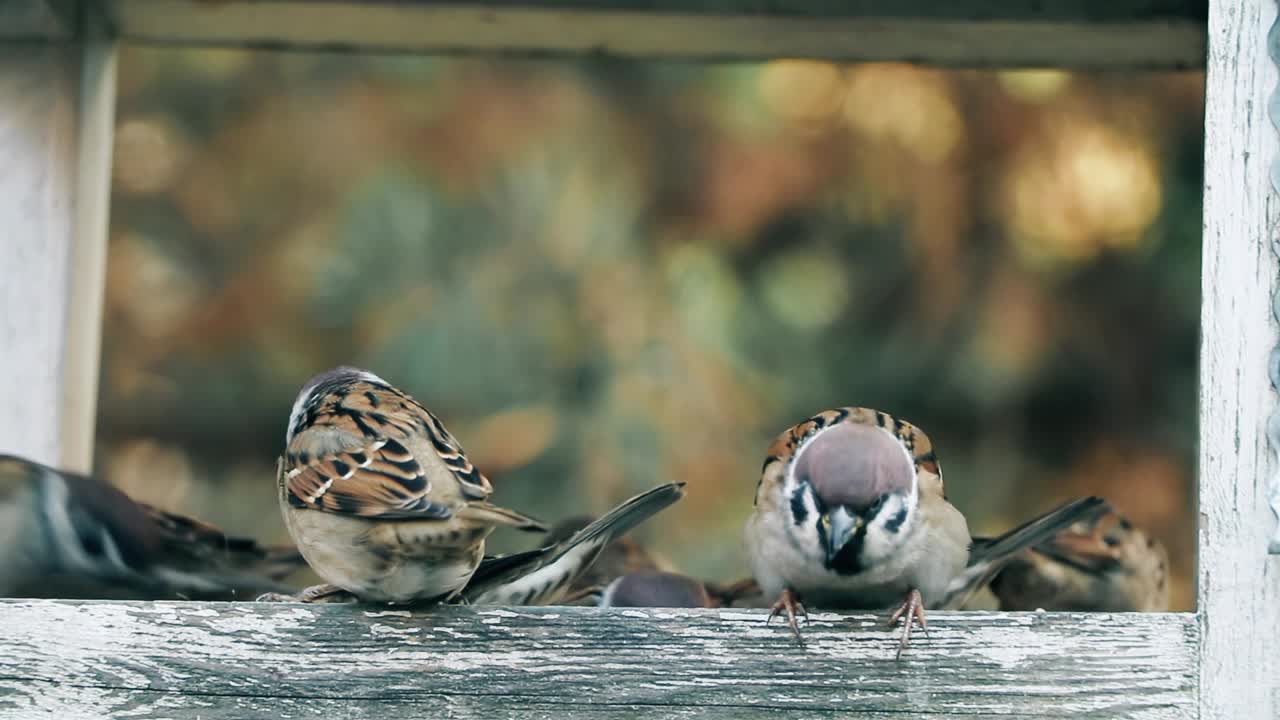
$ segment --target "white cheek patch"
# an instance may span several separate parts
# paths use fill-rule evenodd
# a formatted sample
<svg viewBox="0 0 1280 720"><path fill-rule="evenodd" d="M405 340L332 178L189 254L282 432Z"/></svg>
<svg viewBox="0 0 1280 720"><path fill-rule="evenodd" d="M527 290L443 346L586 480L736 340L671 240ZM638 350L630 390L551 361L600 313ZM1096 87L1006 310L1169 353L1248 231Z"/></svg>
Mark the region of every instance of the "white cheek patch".
<svg viewBox="0 0 1280 720"><path fill-rule="evenodd" d="M906 496L890 496L885 506L868 527L864 543L864 554L871 562L888 557L894 553L912 537L915 527L917 517L918 495L914 492Z"/></svg>

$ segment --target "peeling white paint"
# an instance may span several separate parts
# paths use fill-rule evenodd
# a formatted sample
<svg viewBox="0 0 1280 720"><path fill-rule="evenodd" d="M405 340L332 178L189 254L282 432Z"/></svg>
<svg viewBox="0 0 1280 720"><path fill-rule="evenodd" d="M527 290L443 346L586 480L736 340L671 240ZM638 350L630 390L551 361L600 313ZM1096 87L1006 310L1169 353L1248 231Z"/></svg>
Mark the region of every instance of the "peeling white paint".
<svg viewBox="0 0 1280 720"><path fill-rule="evenodd" d="M918 711L937 716L960 712L982 715L1018 714L1031 696L1039 713L1087 710L1099 716L1142 716L1148 706L1158 717L1185 717L1194 699L1194 632L1188 615L1083 616L931 613L929 635L916 634L901 664L893 662L897 634L870 615L821 614L825 622L804 628L807 648L797 648L785 624L764 627L761 614L631 609L625 612L570 608L520 610L444 608L430 614L430 624L404 611L373 612L349 606L0 602L0 624L9 630L7 654L0 655L0 677L31 678L0 683L0 705L17 696L27 710L69 718L87 707L94 717L123 716L124 709L147 717L226 717L334 714L341 717L375 715L371 698L392 690L411 706L433 706L483 677L487 687L527 687L568 709L577 703L643 703L696 710L717 705L847 709L851 706ZM502 695L488 699L468 691L463 718L501 715ZM350 688L349 699L334 699L333 688ZM989 690L974 696L975 685Z"/></svg>

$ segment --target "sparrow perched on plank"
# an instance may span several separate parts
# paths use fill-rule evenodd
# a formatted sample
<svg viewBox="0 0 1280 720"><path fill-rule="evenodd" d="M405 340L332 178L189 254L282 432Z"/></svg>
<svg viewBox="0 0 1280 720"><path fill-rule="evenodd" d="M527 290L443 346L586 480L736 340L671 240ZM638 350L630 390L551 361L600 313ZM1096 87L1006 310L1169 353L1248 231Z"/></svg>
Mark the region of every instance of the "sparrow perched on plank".
<svg viewBox="0 0 1280 720"><path fill-rule="evenodd" d="M713 601L703 583L681 574L649 570L644 570L622 575L613 581L604 589L599 605L601 607L713 608Z"/></svg>
<svg viewBox="0 0 1280 720"><path fill-rule="evenodd" d="M1169 610L1169 590L1167 580L1168 555L1163 545L1130 523L1113 508L1089 522L1079 522L1048 540L1018 554L991 580L990 587L1002 610L1037 610L1120 612L1163 612Z"/></svg>
<svg viewBox="0 0 1280 720"><path fill-rule="evenodd" d="M0 455L0 595L14 597L55 597L157 599L185 597L230 598L238 594L287 589L280 580L306 565L294 548L265 548L250 539L229 536L204 522L135 502L115 487L93 477L62 471L12 455Z"/></svg>
<svg viewBox="0 0 1280 720"><path fill-rule="evenodd" d="M532 517L489 503L492 487L488 479L469 462L462 448L436 416L406 394L369 371L341 366L312 377L302 388L292 408L277 479L281 508L288 530L311 567L327 583L308 588L295 598L305 602L346 594L365 601L398 602L451 600L464 588L484 557L485 538L498 526L545 533L545 525Z"/></svg>
<svg viewBox="0 0 1280 720"><path fill-rule="evenodd" d="M965 518L946 498L940 465L927 436L915 426L869 408L841 408L820 413L780 434L770 446L756 490L754 509L744 533L754 575L766 597L778 598L769 618L785 612L794 636L801 642L796 616L805 616L803 600L828 609L881 609L896 606L889 624L905 619L898 654L907 645L914 622L926 627L924 610L956 607L1015 554L1046 539L1099 509L1101 498L1089 498L1070 503L986 543L972 544Z"/></svg>
<svg viewBox="0 0 1280 720"><path fill-rule="evenodd" d="M603 559L602 555L618 543L618 538L638 524L677 501L684 495L684 483L670 483L652 489L634 497L565 538L535 550L501 557L485 558L461 594L461 600L471 604L536 605L555 604L585 594L573 589L581 587L581 577Z"/></svg>

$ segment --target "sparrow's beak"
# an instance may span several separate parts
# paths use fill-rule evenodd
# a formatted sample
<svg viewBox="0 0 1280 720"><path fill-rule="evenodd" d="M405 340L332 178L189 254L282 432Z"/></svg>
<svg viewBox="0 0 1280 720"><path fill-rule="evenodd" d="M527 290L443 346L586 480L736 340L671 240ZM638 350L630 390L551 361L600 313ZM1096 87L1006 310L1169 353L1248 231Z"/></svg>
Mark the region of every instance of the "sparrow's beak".
<svg viewBox="0 0 1280 720"><path fill-rule="evenodd" d="M862 517L851 512L843 505L824 515L823 522L826 527L826 551L828 561L832 561L856 533L861 529L865 522Z"/></svg>

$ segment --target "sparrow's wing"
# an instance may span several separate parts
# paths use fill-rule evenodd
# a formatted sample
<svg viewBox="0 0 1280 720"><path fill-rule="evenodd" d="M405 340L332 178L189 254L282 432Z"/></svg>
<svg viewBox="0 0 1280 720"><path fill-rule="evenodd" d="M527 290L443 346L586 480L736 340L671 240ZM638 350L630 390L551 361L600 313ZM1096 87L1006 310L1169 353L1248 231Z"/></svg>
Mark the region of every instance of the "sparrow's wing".
<svg viewBox="0 0 1280 720"><path fill-rule="evenodd" d="M155 563L166 575L186 578L193 592L248 594L267 592L283 592L291 589L279 581L306 566L306 562L296 548L287 546L263 546L253 539L227 535L221 529L193 518L140 504L160 532L163 540L163 548Z"/></svg>
<svg viewBox="0 0 1280 720"><path fill-rule="evenodd" d="M78 561L86 559L101 573L111 572L128 575L144 570L155 562L163 550L163 537L148 513L123 492L112 485L93 477L42 467L45 474L41 492L47 507L43 517L65 557L76 557Z"/></svg>
<svg viewBox="0 0 1280 720"><path fill-rule="evenodd" d="M285 456L282 469L287 501L292 507L313 509L339 514L390 520L407 519L447 519L453 516L451 505L433 500L433 487L426 472L400 438L376 436L354 448L326 449L309 430L295 438ZM349 418L339 418L339 423L355 425ZM320 435L321 443L330 439Z"/></svg>
<svg viewBox="0 0 1280 720"><path fill-rule="evenodd" d="M1074 567L1084 572L1099 573L1118 568L1121 562L1121 546L1126 540L1132 526L1113 509L1109 508L1087 523L1077 523L1046 541L1035 546L1034 551L1060 563Z"/></svg>
<svg viewBox="0 0 1280 720"><path fill-rule="evenodd" d="M430 411L390 385L348 377L318 388L299 412L301 430L292 436L284 458L284 481L287 500L293 506L362 517L389 520L447 519L453 516L458 506L469 501L482 502L491 492L490 482L472 465L461 446ZM501 524L529 525L531 519L511 517Z"/></svg>
<svg viewBox="0 0 1280 720"><path fill-rule="evenodd" d="M1109 505L1100 497L1092 496L1072 501L1031 520L993 539L977 539L971 545L968 565L964 572L952 581L948 589L946 600L940 605L945 608L961 607L977 589L988 582L1007 562L1020 552L1050 540L1079 521L1089 523L1100 514L1109 511Z"/></svg>
<svg viewBox="0 0 1280 720"><path fill-rule="evenodd" d="M1079 523L1014 558L990 580L990 586L1002 609L1011 610L1043 608L1062 610L1127 612L1132 611L1163 611L1168 609L1167 553L1162 545L1132 525L1116 511L1109 510L1087 523Z"/></svg>
<svg viewBox="0 0 1280 720"><path fill-rule="evenodd" d="M267 550L248 539L229 538L211 525L135 502L119 489L97 478L58 470L16 458L0 458L0 465L10 468L18 464L24 466L36 490L36 518L47 541L43 544L45 572L24 582L43 596L161 599L209 594L230 594L284 588L274 580L303 565L301 557L293 550Z"/></svg>
<svg viewBox="0 0 1280 720"><path fill-rule="evenodd" d="M462 599L472 604L530 605L554 603L580 574L587 570L605 546L638 524L677 501L684 495L684 483L671 483L653 489L632 498L564 540L540 549L496 558L485 558L462 593Z"/></svg>

